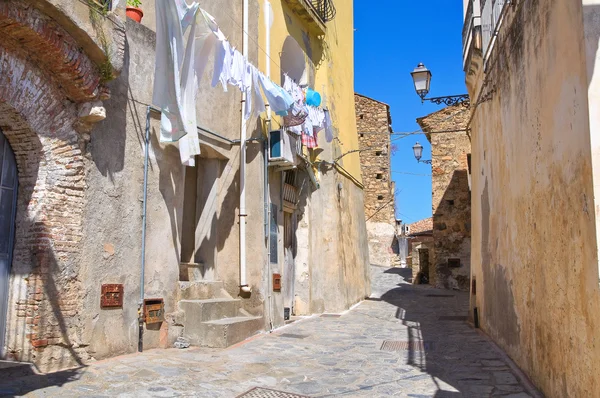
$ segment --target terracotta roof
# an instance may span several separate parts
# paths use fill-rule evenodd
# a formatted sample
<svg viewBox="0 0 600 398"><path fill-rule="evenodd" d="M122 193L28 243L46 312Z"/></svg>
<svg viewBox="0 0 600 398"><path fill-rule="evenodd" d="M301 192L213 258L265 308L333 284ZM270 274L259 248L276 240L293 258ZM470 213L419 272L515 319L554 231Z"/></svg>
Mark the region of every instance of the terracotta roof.
<svg viewBox="0 0 600 398"><path fill-rule="evenodd" d="M430 233L433 231L433 221L432 217L431 217L416 222L411 224L409 224L409 236L421 234Z"/></svg>

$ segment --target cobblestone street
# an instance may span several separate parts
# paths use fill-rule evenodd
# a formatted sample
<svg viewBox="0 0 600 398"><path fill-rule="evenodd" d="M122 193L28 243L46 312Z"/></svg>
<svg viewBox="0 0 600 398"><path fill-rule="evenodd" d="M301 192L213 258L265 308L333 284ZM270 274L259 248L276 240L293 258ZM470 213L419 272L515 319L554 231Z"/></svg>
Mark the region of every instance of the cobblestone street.
<svg viewBox="0 0 600 398"><path fill-rule="evenodd" d="M164 397L181 396L216 397L236 397L255 387L267 388L312 397L386 397L529 397L537 394L523 383L502 352L483 335L464 323L468 294L411 285L403 275L409 275L406 269L372 267L372 298L341 315L315 316L297 321L271 334L261 335L225 350L194 348L185 349L154 350L97 362L85 368L48 375L33 375L11 380L0 378L0 395L113 397L146 396ZM254 396L286 396L282 395L259 395Z"/></svg>

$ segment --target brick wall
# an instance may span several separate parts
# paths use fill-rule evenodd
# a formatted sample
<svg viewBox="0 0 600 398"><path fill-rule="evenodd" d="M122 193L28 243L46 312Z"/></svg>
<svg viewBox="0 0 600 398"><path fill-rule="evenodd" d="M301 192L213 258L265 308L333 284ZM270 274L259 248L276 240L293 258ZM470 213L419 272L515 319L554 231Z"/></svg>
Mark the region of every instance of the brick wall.
<svg viewBox="0 0 600 398"><path fill-rule="evenodd" d="M3 38L0 48L0 129L9 142L16 157L19 181L14 254L11 272L6 342L8 356L13 359L34 362L43 371L62 368L80 363L87 358L84 347L79 345L82 321L81 309L83 292L78 266L82 231L82 214L85 202L85 173L82 150L85 143L74 127L81 123L81 107L84 101L97 98L102 92L98 70L74 39L54 21L26 3L11 1L0 2L0 32Z"/></svg>
<svg viewBox="0 0 600 398"><path fill-rule="evenodd" d="M355 101L361 165L365 199L365 214L369 221L378 222L393 223L395 219L393 186L391 177L390 150L391 117L388 105L355 93Z"/></svg>

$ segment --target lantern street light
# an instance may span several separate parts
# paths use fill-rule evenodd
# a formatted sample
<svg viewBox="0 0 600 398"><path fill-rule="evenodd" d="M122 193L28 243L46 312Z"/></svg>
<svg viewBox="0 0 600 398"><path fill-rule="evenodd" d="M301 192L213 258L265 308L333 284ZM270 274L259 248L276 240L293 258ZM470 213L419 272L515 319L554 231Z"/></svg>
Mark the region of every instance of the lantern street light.
<svg viewBox="0 0 600 398"><path fill-rule="evenodd" d="M468 94L439 97L426 98L426 95L429 93L432 75L431 71L427 69L423 63L420 63L411 73L416 92L421 99L422 103L425 101L429 101L438 105L443 104L450 106L456 105L461 103L465 106L469 106L469 98Z"/></svg>
<svg viewBox="0 0 600 398"><path fill-rule="evenodd" d="M414 155L417 161L421 163L431 164L431 160L421 160L423 148L423 146L417 142L416 143L413 147L413 149Z"/></svg>

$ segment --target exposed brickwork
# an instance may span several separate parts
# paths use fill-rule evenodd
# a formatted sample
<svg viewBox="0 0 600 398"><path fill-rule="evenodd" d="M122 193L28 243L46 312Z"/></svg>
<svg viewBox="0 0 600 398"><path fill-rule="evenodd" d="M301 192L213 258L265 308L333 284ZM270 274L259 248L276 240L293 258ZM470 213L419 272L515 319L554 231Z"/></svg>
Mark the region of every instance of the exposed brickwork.
<svg viewBox="0 0 600 398"><path fill-rule="evenodd" d="M466 132L451 132L447 133L427 134L432 147L432 192L434 255L431 261L434 266L431 273L430 282L438 287L469 290L470 266L470 230L471 198L469 189L467 156L471 151L470 139ZM417 120L425 132L456 130L465 129L470 115L469 111L461 105L449 107ZM448 259L456 259L460 261L460 267L452 267Z"/></svg>
<svg viewBox="0 0 600 398"><path fill-rule="evenodd" d="M75 40L59 25L32 6L22 1L10 0L0 2L0 34L3 46L12 52L16 51L26 53L41 69L49 72L70 99L77 102L95 99L99 94L100 74L98 68L86 55Z"/></svg>
<svg viewBox="0 0 600 398"><path fill-rule="evenodd" d="M355 93L355 98L357 130L359 135L359 143L361 166L363 180L365 201L365 214L369 221L391 223L395 221L393 183L391 177L390 148L391 119L389 105Z"/></svg>
<svg viewBox="0 0 600 398"><path fill-rule="evenodd" d="M22 52L0 46L0 64L3 72L0 76L0 128L13 149L17 161L19 184L15 243L9 302L7 345L9 355L18 360L33 361L42 369L48 370L72 365L86 356L82 348L77 348L81 326L79 315L82 291L78 273L79 242L82 238L82 217L85 187L83 159L78 135L72 127L77 120L77 106L66 99L56 82L47 75L53 72L39 67L35 58L25 57ZM95 80L86 78L82 82L81 89L92 87L87 82ZM20 18L28 17L26 12L10 11ZM8 2L2 2L3 13Z"/></svg>

